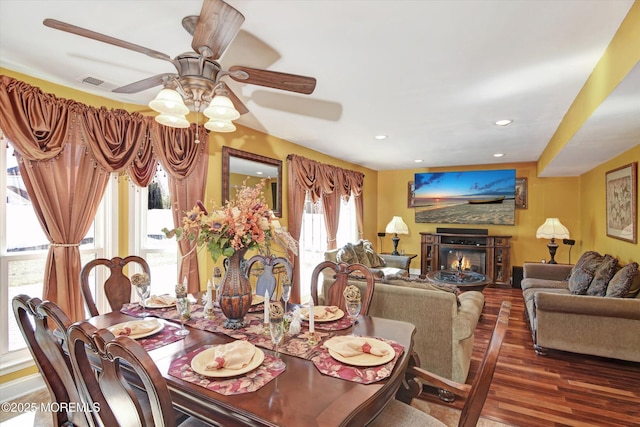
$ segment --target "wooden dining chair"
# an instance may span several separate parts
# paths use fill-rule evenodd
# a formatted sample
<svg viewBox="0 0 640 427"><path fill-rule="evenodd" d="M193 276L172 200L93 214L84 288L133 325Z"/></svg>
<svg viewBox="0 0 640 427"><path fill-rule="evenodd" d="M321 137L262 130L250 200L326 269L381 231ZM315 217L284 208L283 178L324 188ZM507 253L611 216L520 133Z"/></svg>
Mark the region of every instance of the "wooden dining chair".
<svg viewBox="0 0 640 427"><path fill-rule="evenodd" d="M142 268L143 272L150 276L150 269L148 263L141 257L132 255L124 258L116 257L111 259L99 258L90 261L81 269L80 280L82 295L86 306L91 316L96 316L100 314L97 309L91 290L89 279L90 274L95 267L102 265L110 269L110 275L104 283L104 291L111 308L113 311L121 309L123 305L131 301L131 295L132 291L130 278L123 273L123 268L128 264L133 262L139 264Z"/></svg>
<svg viewBox="0 0 640 427"><path fill-rule="evenodd" d="M52 413L54 426L89 426L88 421L83 412L68 412L61 407L70 403L77 404L82 402L76 385L70 360L65 350L66 345L65 341L67 329L71 323L70 319L55 303L48 301L43 302L37 297L31 298L26 295L22 294L14 297L12 301L12 307L17 323L45 383L51 395L51 401L60 404L60 410Z"/></svg>
<svg viewBox="0 0 640 427"><path fill-rule="evenodd" d="M71 361L75 370L78 388L82 390L85 405L98 405L100 410L93 413L96 426L115 426L126 427L130 426L155 427L198 427L211 425L174 410L171 396L165 381L153 360L138 342L126 336L115 337L108 329L98 329L88 322L84 321L72 324L68 330ZM102 364L94 367L91 361Z"/></svg>
<svg viewBox="0 0 640 427"><path fill-rule="evenodd" d="M313 299L314 305L318 305L318 295L320 274L324 274L324 286L329 288L324 289L325 301L325 305L331 305L338 306L341 310L346 311L345 299L343 295L344 290L349 284L348 280L350 274L355 274L364 278L366 285L361 301L361 309L360 314L367 315L374 293L375 280L372 272L364 264L357 264L335 263L331 261L323 261L314 268L311 278L311 295ZM333 282L326 278L333 275Z"/></svg>
<svg viewBox="0 0 640 427"><path fill-rule="evenodd" d="M421 391L422 385L416 378L423 380L439 388L444 389L458 396L466 398L458 423L458 427L475 427L480 417L484 403L488 394L499 356L500 351L507 331L511 306L509 302L503 301L486 351L483 358L478 372L471 385L458 383L416 367L408 367L406 373L407 381L415 396ZM398 426L447 426L433 417L406 403L393 399L375 419L370 425L375 427Z"/></svg>
<svg viewBox="0 0 640 427"><path fill-rule="evenodd" d="M266 291L272 300L276 298L277 294L276 290L278 282L274 273L274 268L279 265L285 269L285 273L290 281L292 278L292 272L293 268L290 262L285 258L272 255L265 256L257 254L250 258L247 263L247 275L251 275L252 267L257 263L261 263L263 270L258 276L256 283L256 295L264 296Z"/></svg>

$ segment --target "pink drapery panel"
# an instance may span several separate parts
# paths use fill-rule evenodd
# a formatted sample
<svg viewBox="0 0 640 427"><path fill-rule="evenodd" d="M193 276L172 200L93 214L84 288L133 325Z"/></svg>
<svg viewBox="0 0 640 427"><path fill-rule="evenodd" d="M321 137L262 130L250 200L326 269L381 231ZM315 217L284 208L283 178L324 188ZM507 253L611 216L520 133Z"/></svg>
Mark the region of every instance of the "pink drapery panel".
<svg viewBox="0 0 640 427"><path fill-rule="evenodd" d="M174 225L180 227L184 213L192 208L198 200L203 200L205 191L208 163L207 146L203 143L195 144L197 128L200 141L206 141L206 133L204 129L193 125L185 130L166 127L155 123L151 128L153 146L163 167L168 174ZM196 246L195 242L185 239L178 242L179 250L183 256L177 280L181 283L184 277L188 279L188 292L192 293L200 291L199 274Z"/></svg>
<svg viewBox="0 0 640 427"><path fill-rule="evenodd" d="M7 76L0 76L0 127L11 142L21 159L20 168L30 198L43 228L51 243L45 269L43 297L59 304L72 320L84 319L84 309L79 289L80 257L78 245L90 226L108 181L110 171L128 169L134 182L147 184L151 181L157 162L153 156L152 148L165 146L167 141L149 143L149 126L156 123L150 118L117 110L96 109L74 101L61 99ZM182 164L177 169L186 174L196 171L204 176L195 180L203 181L207 166ZM194 133L178 130L168 144L179 140L177 151L186 151L182 144ZM193 156L183 156L186 163Z"/></svg>
<svg viewBox="0 0 640 427"><path fill-rule="evenodd" d="M336 238L340 198L348 199L352 193L356 198L356 215L358 219L358 231L361 236L364 228L362 227L363 209L362 197L364 181L364 174L330 165L323 164L297 155L289 155L288 193L289 215L288 226L290 232L295 239L299 240L301 230L305 193L309 192L314 202L319 198L323 198L328 235L330 240L327 245L329 249L336 247L335 236ZM300 269L296 267L294 277L292 291L292 298L300 298ZM294 266L299 263L297 257ZM332 222L335 222L335 229L333 226Z"/></svg>

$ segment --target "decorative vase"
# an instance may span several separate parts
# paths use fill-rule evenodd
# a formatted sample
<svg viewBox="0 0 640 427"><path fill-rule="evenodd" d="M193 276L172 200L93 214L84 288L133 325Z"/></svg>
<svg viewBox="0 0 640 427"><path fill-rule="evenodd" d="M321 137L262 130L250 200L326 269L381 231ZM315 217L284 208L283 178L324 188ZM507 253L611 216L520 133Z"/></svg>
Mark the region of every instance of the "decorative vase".
<svg viewBox="0 0 640 427"><path fill-rule="evenodd" d="M250 309L252 296L252 290L251 285L242 266L247 249L239 249L232 256L228 258L228 263L221 287L220 308L227 319L223 327L231 329L238 329L245 326L245 322L244 317Z"/></svg>

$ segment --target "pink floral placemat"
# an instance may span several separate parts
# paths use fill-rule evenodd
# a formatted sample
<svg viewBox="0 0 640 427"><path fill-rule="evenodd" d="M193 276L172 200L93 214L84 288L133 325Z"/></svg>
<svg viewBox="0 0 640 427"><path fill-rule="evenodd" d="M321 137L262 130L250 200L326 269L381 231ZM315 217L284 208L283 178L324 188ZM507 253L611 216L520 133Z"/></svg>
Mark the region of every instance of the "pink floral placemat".
<svg viewBox="0 0 640 427"><path fill-rule="evenodd" d="M365 384L373 383L389 377L399 357L404 352L404 346L394 341L381 338L376 338L389 344L395 350L395 357L390 361L382 365L369 367L353 366L343 363L331 357L327 348L323 346L317 352L311 359L318 370L323 374L342 379Z"/></svg>
<svg viewBox="0 0 640 427"><path fill-rule="evenodd" d="M141 344L146 351L150 351L177 341L182 339L185 337L174 334L181 328L172 325L166 324L164 328L159 332L155 334L148 337L137 339L136 341Z"/></svg>
<svg viewBox="0 0 640 427"><path fill-rule="evenodd" d="M226 378L212 378L201 375L195 372L191 367L191 361L196 355L213 346L204 346L181 357L173 361L169 368L169 374L175 377L223 395L232 395L253 392L258 390L275 378L285 370L276 370L273 366L277 359L275 357L266 354L263 362L259 367L254 370L236 377Z"/></svg>
<svg viewBox="0 0 640 427"><path fill-rule="evenodd" d="M317 330L331 331L342 330L347 329L351 327L352 323L351 319L347 316L343 316L342 318L335 321L329 322L314 322L315 328ZM303 324L308 327L308 321L302 320Z"/></svg>

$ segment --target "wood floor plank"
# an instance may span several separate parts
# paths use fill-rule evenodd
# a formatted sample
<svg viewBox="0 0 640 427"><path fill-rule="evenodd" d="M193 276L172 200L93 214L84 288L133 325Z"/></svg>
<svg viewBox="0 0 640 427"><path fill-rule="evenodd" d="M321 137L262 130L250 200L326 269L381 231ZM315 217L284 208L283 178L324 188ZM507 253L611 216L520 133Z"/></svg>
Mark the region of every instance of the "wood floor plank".
<svg viewBox="0 0 640 427"><path fill-rule="evenodd" d="M640 363L624 361L550 350L547 356L539 356L535 354L520 289L487 287L484 291L485 307L475 332L475 341L468 383L474 378L487 345L502 301L510 301L512 305L509 327L489 394L482 413L482 417L519 427L595 426L600 427L617 426L640 426ZM432 403L447 405L431 393L424 393L419 397ZM460 409L465 401L457 400L451 406Z"/></svg>

